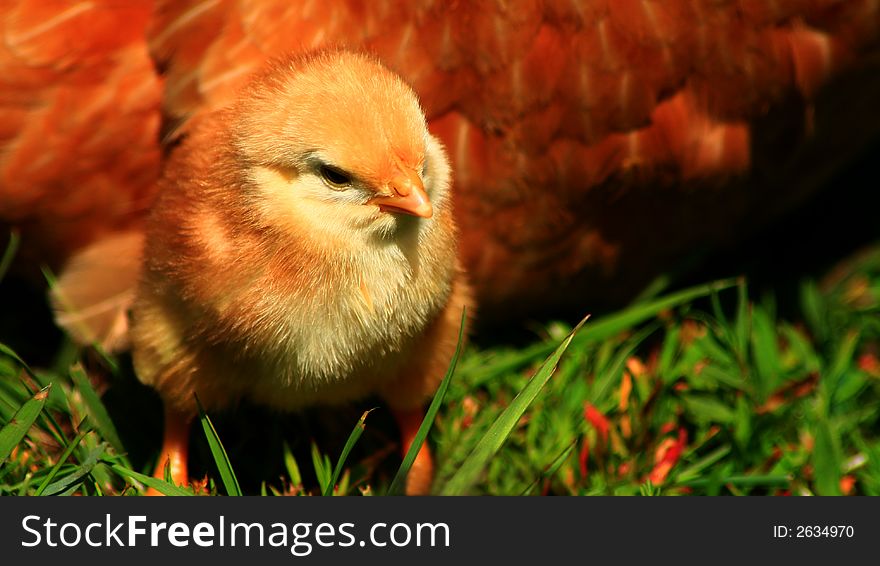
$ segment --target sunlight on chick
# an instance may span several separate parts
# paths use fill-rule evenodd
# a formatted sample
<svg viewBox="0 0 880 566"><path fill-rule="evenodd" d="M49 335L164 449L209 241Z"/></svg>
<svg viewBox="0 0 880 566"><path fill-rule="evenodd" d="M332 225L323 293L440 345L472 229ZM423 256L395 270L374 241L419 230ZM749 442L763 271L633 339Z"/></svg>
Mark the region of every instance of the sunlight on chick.
<svg viewBox="0 0 880 566"><path fill-rule="evenodd" d="M420 424L424 400L434 392L454 353L462 310L471 303L470 292L458 260L450 190L450 169L442 146L427 130L425 117L410 86L369 56L342 51L324 51L274 62L243 89L235 105L191 120L165 167L160 195L148 222L143 271L132 312L131 331L134 365L140 380L158 390L165 403L165 438L157 475L169 459L175 483L186 483L187 432L196 410L194 393L207 410L223 409L245 399L283 410L349 401L375 392L385 399L397 417L406 450ZM427 493L432 477L431 456L425 445L410 472L407 493Z"/></svg>

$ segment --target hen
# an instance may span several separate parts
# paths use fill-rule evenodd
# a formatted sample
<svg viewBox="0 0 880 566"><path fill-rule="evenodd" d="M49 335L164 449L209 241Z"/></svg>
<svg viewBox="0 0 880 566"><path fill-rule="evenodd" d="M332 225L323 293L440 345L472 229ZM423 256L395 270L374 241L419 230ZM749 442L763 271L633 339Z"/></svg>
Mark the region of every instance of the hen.
<svg viewBox="0 0 880 566"><path fill-rule="evenodd" d="M588 0L501 2L358 2L196 0L141 2L5 2L1 8L3 21L0 155L0 219L28 230L34 256L59 260L109 231L137 227L154 194L158 167L158 90L163 82L164 139L171 141L190 115L227 105L232 95L267 58L333 44L371 51L412 84L424 105L432 132L448 147L454 174L463 257L481 303L481 319L508 319L564 307L576 308L629 296L652 276L694 248L726 243L808 197L830 170L878 136L880 118L872 105L880 94L877 80L880 7L872 0L812 0L806 1ZM147 66L147 40L158 72Z"/></svg>
<svg viewBox="0 0 880 566"><path fill-rule="evenodd" d="M824 167L880 131L880 120L844 110L835 100L813 109L821 84L873 50L880 30L880 9L876 2L823 0L766 3L761 1L608 0L495 2L227 2L159 2L151 27L150 47L167 80L162 107L171 127L197 110L218 105L268 56L336 43L370 50L412 84L424 103L432 131L447 145L453 167L464 262L478 294L482 318L510 319L555 308L585 308L597 300L622 299L697 245L711 246L809 196L814 171L811 123L819 140L847 132L848 140L831 155L820 145ZM867 78L846 95L862 102L880 94ZM795 115L775 107L784 104L802 107ZM781 171L791 182L773 183ZM753 179L741 181L753 169Z"/></svg>

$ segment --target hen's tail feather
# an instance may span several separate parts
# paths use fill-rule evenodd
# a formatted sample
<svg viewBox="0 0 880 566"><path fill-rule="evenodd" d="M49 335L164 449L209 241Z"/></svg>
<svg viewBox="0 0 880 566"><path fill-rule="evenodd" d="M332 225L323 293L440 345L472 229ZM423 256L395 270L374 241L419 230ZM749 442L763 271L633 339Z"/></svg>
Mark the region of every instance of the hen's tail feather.
<svg viewBox="0 0 880 566"><path fill-rule="evenodd" d="M106 352L118 352L128 348L128 311L133 301L140 272L144 234L140 231L126 231L100 240L82 249L67 262L57 282L49 291L56 323L66 331L79 345L98 345Z"/></svg>

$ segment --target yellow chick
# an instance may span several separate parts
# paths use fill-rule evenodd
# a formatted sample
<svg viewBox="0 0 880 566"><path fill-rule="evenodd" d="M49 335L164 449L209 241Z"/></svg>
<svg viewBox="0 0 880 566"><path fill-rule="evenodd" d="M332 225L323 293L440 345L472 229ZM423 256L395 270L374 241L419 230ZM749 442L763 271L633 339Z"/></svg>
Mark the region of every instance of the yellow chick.
<svg viewBox="0 0 880 566"><path fill-rule="evenodd" d="M221 409L245 398L283 411L308 405L342 403L375 392L385 399L397 417L406 450L421 422L423 404L442 378L455 349L462 309L471 304L471 293L458 260L450 190L450 169L442 145L428 132L424 114L412 89L370 56L332 49L272 63L243 89L234 105L193 119L165 166L160 194L148 221L143 270L131 316L133 359L138 379L158 390L165 403L165 438L157 474L169 459L175 482L186 483L187 432L195 410L194 393L206 409ZM409 476L407 493L427 493L433 475L430 454L424 446Z"/></svg>

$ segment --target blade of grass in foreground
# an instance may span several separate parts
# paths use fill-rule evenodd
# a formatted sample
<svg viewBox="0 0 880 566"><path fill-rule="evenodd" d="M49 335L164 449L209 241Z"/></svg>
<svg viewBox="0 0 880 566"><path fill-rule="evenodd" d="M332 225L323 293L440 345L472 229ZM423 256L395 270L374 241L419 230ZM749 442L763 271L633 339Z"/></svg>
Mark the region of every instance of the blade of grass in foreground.
<svg viewBox="0 0 880 566"><path fill-rule="evenodd" d="M733 475L729 476L724 476L718 479L710 478L702 478L690 479L685 481L675 482L675 486L696 488L700 487L704 487L717 480L722 485L729 484L738 487L778 487L782 488L787 487L791 484L791 477L784 475Z"/></svg>
<svg viewBox="0 0 880 566"><path fill-rule="evenodd" d="M229 460L226 452L212 423L200 403L197 397L196 398L200 420L213 457L228 495L231 496L241 496L242 494L240 487Z"/></svg>
<svg viewBox="0 0 880 566"><path fill-rule="evenodd" d="M543 472L536 477L533 481L520 495L525 496L529 495L539 484L541 481L553 476L567 459L574 449L577 443L577 439L575 439L559 454Z"/></svg>
<svg viewBox="0 0 880 566"><path fill-rule="evenodd" d="M35 373L26 362L17 355L14 351L4 344L0 343L0 353L8 357L18 364L29 376L35 379L39 379Z"/></svg>
<svg viewBox="0 0 880 566"><path fill-rule="evenodd" d="M162 480L133 471L121 465L109 462L105 458L103 461L108 464L114 471L120 475L137 481L151 488L155 489L164 495L171 496L191 496L195 495L191 491L184 489Z"/></svg>
<svg viewBox="0 0 880 566"><path fill-rule="evenodd" d="M331 479L325 487L323 491L323 496L327 496L331 495L333 490L336 485L345 462L351 450L364 431L364 423L367 416L373 409L364 412L352 431L334 468Z"/></svg>
<svg viewBox="0 0 880 566"><path fill-rule="evenodd" d="M77 489L84 479L92 472L109 445L104 441L89 452L82 464L78 469L71 474L51 484L46 488L42 495L47 495L68 494Z"/></svg>
<svg viewBox="0 0 880 566"><path fill-rule="evenodd" d="M313 468L322 493L327 489L330 484L332 473L330 466L329 458L322 454L314 440L311 445L311 453Z"/></svg>
<svg viewBox="0 0 880 566"><path fill-rule="evenodd" d="M89 416L104 439L108 440L118 454L124 454L124 449L115 427L102 401L93 387L81 365L77 363L70 369L69 374L81 395L86 406Z"/></svg>
<svg viewBox="0 0 880 566"><path fill-rule="evenodd" d="M841 495L840 487L841 467L840 449L835 440L831 425L825 417L820 415L817 419L812 431L815 439L812 460L814 471L814 479L815 491L820 495Z"/></svg>
<svg viewBox="0 0 880 566"><path fill-rule="evenodd" d="M286 468L291 485L295 486L303 484L302 483L301 475L298 464L288 444L284 441L283 446L283 456L285 467Z"/></svg>
<svg viewBox="0 0 880 566"><path fill-rule="evenodd" d="M662 311L674 308L693 301L698 298L732 287L738 283L735 279L722 279L714 282L685 289L647 302L635 304L620 311L597 319L586 329L580 333L575 341L576 346L605 340L637 325L657 315ZM530 363L536 358L544 357L553 352L554 344L540 343L523 349L503 362L486 369L474 385L490 381L498 377Z"/></svg>
<svg viewBox="0 0 880 566"><path fill-rule="evenodd" d="M732 279L725 279L675 292L645 303L634 305L614 314L605 316L595 321L576 338L575 344L599 341L612 337L658 314L662 311L673 308L718 291L732 287L737 283Z"/></svg>
<svg viewBox="0 0 880 566"><path fill-rule="evenodd" d="M0 430L0 465L4 464L13 450L25 436L38 417L46 401L51 386L47 386L39 391L33 398L25 402L13 416L11 420Z"/></svg>
<svg viewBox="0 0 880 566"><path fill-rule="evenodd" d="M540 367L534 376L517 395L491 426L464 461L459 469L446 484L441 491L441 495L461 495L466 494L488 462L498 451L530 405L536 398L557 368L560 359L577 333L589 317L581 321Z"/></svg>
<svg viewBox="0 0 880 566"><path fill-rule="evenodd" d="M425 441L439 409L442 404L449 386L450 381L458 362L463 342L466 317L466 307L462 312L458 340L454 354L446 373L431 403L412 443L388 490L386 495L399 495L403 492L406 478L415 459Z"/></svg>
<svg viewBox="0 0 880 566"><path fill-rule="evenodd" d="M85 436L89 433L91 429L87 427L83 427L82 421L78 428L83 429L67 447L33 495L38 496L42 495L51 482L53 481L58 472Z"/></svg>

